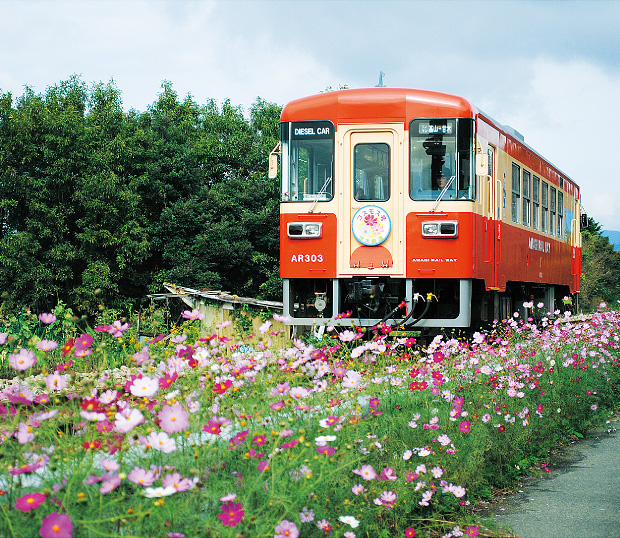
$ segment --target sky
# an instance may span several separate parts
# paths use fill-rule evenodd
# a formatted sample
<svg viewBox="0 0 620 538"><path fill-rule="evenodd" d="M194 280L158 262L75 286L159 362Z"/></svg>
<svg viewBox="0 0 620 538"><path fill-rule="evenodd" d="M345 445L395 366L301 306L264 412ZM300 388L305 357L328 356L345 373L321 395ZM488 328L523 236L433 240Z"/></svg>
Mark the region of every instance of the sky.
<svg viewBox="0 0 620 538"><path fill-rule="evenodd" d="M181 99L189 94L201 105L214 98L220 104L227 99L247 112L257 97L282 105L294 99L344 85L353 88L376 86L381 70L385 86L428 89L460 95L498 121L519 130L528 144L580 185L584 210L607 230L620 230L620 174L613 162L620 152L620 0L428 0L0 0L0 94L9 92L17 99L28 85L38 94L76 74L88 85L113 81L121 92L124 108L144 111L155 102L164 81L170 81Z"/></svg>

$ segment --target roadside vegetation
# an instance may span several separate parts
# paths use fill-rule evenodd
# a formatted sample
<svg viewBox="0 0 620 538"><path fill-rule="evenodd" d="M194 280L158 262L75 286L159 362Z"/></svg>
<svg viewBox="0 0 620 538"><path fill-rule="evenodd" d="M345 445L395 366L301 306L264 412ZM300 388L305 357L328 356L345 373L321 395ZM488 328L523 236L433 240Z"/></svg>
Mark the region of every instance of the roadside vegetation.
<svg viewBox="0 0 620 538"><path fill-rule="evenodd" d="M145 340L136 334L134 320L117 319L114 311L102 311L93 328L60 303L54 311L6 319L0 334L1 385L0 390L0 536L86 537L115 536L155 537L414 537L501 536L491 523L479 519L473 509L478 499L491 500L494 489L509 487L522 475L547 467L549 449L586 434L589 428L605 422L618 403L620 314L602 306L593 316L572 321L558 313L550 313L538 324L514 316L467 342L440 335L423 349L413 339L392 338L381 330L367 338L358 331L336 327L315 342L288 341L266 321L254 335L230 338L222 336L223 325L204 329L199 311L184 311L182 324Z"/></svg>

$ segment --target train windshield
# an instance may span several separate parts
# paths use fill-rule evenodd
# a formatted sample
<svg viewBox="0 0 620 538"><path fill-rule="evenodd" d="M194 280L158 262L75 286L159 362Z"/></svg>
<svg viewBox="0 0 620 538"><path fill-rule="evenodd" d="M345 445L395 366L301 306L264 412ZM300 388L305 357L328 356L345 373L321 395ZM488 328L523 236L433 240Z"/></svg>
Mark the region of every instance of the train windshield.
<svg viewBox="0 0 620 538"><path fill-rule="evenodd" d="M290 201L327 201L333 198L333 180L335 131L333 123L326 121L313 121L311 122L290 122L281 124L282 138L282 199Z"/></svg>
<svg viewBox="0 0 620 538"><path fill-rule="evenodd" d="M410 196L415 200L436 200L447 185L447 189L442 197L443 200L471 200L475 198L475 187L473 171L473 119L416 119L411 122L409 131L410 135L410 177L409 184Z"/></svg>

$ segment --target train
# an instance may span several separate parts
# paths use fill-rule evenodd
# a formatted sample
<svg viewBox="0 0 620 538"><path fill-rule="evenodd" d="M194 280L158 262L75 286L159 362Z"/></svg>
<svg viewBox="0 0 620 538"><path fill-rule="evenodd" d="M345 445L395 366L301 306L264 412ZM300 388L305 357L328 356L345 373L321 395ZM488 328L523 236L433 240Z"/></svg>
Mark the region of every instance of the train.
<svg viewBox="0 0 620 538"><path fill-rule="evenodd" d="M288 323L299 330L337 324L371 328L386 325L406 330L430 333L449 328L479 327L518 314L527 318L542 312L554 312L578 297L581 271L580 192L578 185L526 143L523 136L513 128L498 122L462 97L430 90L375 87L330 91L294 100L283 107L280 118L281 140L270 156L269 177L281 176L280 224L280 275L283 281L283 310Z"/></svg>

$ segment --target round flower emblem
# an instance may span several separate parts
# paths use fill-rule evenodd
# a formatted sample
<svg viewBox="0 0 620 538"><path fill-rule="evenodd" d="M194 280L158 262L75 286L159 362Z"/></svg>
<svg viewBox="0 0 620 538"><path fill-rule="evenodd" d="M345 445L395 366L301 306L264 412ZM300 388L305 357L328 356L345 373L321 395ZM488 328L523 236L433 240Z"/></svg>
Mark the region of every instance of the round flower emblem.
<svg viewBox="0 0 620 538"><path fill-rule="evenodd" d="M391 221L389 216L385 210L378 206L370 205L361 208L356 212L352 220L352 231L355 239L363 245L368 246L377 246L384 242L388 237L391 231Z"/></svg>

